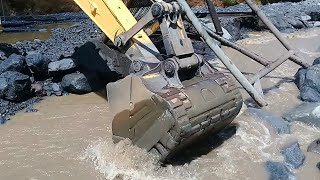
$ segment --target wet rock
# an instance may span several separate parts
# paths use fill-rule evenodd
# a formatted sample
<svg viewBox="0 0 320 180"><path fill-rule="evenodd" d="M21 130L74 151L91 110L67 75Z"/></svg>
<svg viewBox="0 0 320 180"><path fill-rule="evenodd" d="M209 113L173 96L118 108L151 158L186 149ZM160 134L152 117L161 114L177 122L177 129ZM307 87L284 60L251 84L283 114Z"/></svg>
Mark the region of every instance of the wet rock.
<svg viewBox="0 0 320 180"><path fill-rule="evenodd" d="M297 121L305 123L308 125L313 126L320 127L320 103L303 103L292 109L288 112L283 115L283 117L286 121L291 122Z"/></svg>
<svg viewBox="0 0 320 180"><path fill-rule="evenodd" d="M0 43L0 51L5 54L3 55L6 57L8 57L13 54L17 54L19 55L20 53L18 49L9 44L4 43Z"/></svg>
<svg viewBox="0 0 320 180"><path fill-rule="evenodd" d="M301 15L301 20L303 21L307 21L311 20L311 16L307 15L303 15L302 17Z"/></svg>
<svg viewBox="0 0 320 180"><path fill-rule="evenodd" d="M13 71L22 72L25 68L25 58L23 56L15 54L11 54L7 59L2 62L1 61L0 68L0 74L1 74L7 71Z"/></svg>
<svg viewBox="0 0 320 180"><path fill-rule="evenodd" d="M270 161L266 162L266 168L269 174L269 180L295 180L297 179L293 173L287 168L285 164L279 162L275 162Z"/></svg>
<svg viewBox="0 0 320 180"><path fill-rule="evenodd" d="M307 70L307 69L302 68L300 69L299 69L297 73L295 75L295 82L299 90L300 89L302 88L304 83Z"/></svg>
<svg viewBox="0 0 320 180"><path fill-rule="evenodd" d="M4 116L0 116L0 124L5 124L6 122L6 118Z"/></svg>
<svg viewBox="0 0 320 180"><path fill-rule="evenodd" d="M320 27L320 21L318 21L314 23L314 27Z"/></svg>
<svg viewBox="0 0 320 180"><path fill-rule="evenodd" d="M74 73L72 74L71 74L64 76L61 83L64 90L70 93L79 94L83 94L90 93L92 90L88 80L84 74L80 73Z"/></svg>
<svg viewBox="0 0 320 180"><path fill-rule="evenodd" d="M0 61L7 59L7 57L6 57L4 52L0 51Z"/></svg>
<svg viewBox="0 0 320 180"><path fill-rule="evenodd" d="M27 107L25 111L27 113L31 113L38 112L38 109L33 108L33 105L31 105Z"/></svg>
<svg viewBox="0 0 320 180"><path fill-rule="evenodd" d="M6 81L7 85L3 86L1 90L0 91L2 91L2 98L6 99L7 100L16 102L20 102L27 99L29 96L30 95L31 83L29 76L22 74L18 72L12 71L8 71L6 72L1 74L0 76L1 82L6 83L3 81Z"/></svg>
<svg viewBox="0 0 320 180"><path fill-rule="evenodd" d="M239 18L233 18L227 17L229 18L224 17L224 19L222 16L221 21L222 19L221 23L222 27L224 27L225 28L227 32L229 32L231 36L231 40L235 41L240 39L241 37L240 28L241 30L241 19Z"/></svg>
<svg viewBox="0 0 320 180"><path fill-rule="evenodd" d="M60 96L64 93L63 92L62 93L63 89L61 85L57 83L53 83L52 86L51 85L53 91L56 96Z"/></svg>
<svg viewBox="0 0 320 180"><path fill-rule="evenodd" d="M286 22L287 21L290 25L293 25L291 26L297 29L301 29L305 27L305 25L299 20L295 18L287 18Z"/></svg>
<svg viewBox="0 0 320 180"><path fill-rule="evenodd" d="M320 154L320 138L316 140L311 143L308 147L307 152L311 152L315 153Z"/></svg>
<svg viewBox="0 0 320 180"><path fill-rule="evenodd" d="M276 115L272 113L264 111L260 109L252 108L248 108L246 113L252 114L253 115L258 119L265 123L266 123L272 127L278 134L289 134L290 132L290 128L288 124L283 118Z"/></svg>
<svg viewBox="0 0 320 180"><path fill-rule="evenodd" d="M319 57L314 60L313 65L315 65L320 64L320 57Z"/></svg>
<svg viewBox="0 0 320 180"><path fill-rule="evenodd" d="M305 158L305 156L301 150L299 145L296 141L296 143L290 145L282 149L282 153L284 157L286 163L290 166L296 169L302 166L304 162Z"/></svg>
<svg viewBox="0 0 320 180"><path fill-rule="evenodd" d="M297 74L296 77L296 81L297 85L300 90L300 97L303 101L312 102L320 102L320 64L316 64L306 69L300 69ZM316 60L315 63L317 63Z"/></svg>
<svg viewBox="0 0 320 180"><path fill-rule="evenodd" d="M48 66L48 70L51 76L52 75L66 75L66 74L74 72L76 69L76 64L75 64L73 59L69 58L66 58L58 61L50 62Z"/></svg>
<svg viewBox="0 0 320 180"><path fill-rule="evenodd" d="M47 77L48 77L48 65L50 62L50 60L44 55L40 53L36 52L29 52L27 56L26 57L26 61L27 65L31 71L34 75L36 77L39 79L43 79Z"/></svg>
<svg viewBox="0 0 320 180"><path fill-rule="evenodd" d="M11 116L15 115L16 112L21 111L24 109L28 108L26 107L31 107L35 104L39 102L40 102L41 99L37 97L34 97L32 98L22 102L16 103L18 102L11 102L1 99L0 100L0 113L5 120L5 121L9 121Z"/></svg>

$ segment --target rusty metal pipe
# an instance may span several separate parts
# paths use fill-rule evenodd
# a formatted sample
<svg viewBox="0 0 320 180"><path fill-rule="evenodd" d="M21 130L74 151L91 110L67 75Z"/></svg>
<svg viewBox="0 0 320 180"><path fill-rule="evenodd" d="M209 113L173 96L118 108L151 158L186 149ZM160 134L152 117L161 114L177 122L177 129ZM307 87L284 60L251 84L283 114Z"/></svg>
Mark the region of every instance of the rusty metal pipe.
<svg viewBox="0 0 320 180"><path fill-rule="evenodd" d="M205 41L212 50L222 62L229 70L248 93L257 103L260 106L265 106L268 104L267 103L263 98L254 88L246 78L241 72L234 64L224 53L218 45L216 44L214 39L210 37L210 36L207 32L203 27L201 23L188 5L185 0L177 0L180 5L186 14L186 15L192 23L200 35Z"/></svg>
<svg viewBox="0 0 320 180"><path fill-rule="evenodd" d="M206 1L210 15L211 15L212 21L215 27L216 31L217 34L221 36L223 35L223 32L221 24L219 19L214 5L212 1L213 0L206 0Z"/></svg>
<svg viewBox="0 0 320 180"><path fill-rule="evenodd" d="M203 26L211 37L222 43L222 45L224 45L232 48L236 50L250 58L262 65L265 66L267 66L269 63L269 61L253 52L250 50L245 48L222 37L221 37L213 32L212 30L205 26Z"/></svg>
<svg viewBox="0 0 320 180"><path fill-rule="evenodd" d="M281 33L273 24L262 11L252 0L245 0L246 2L249 6L258 16L262 21L270 30L275 36L283 45L287 50L295 50L282 35ZM307 63L300 57L296 55L293 56L289 58L289 59L295 63L305 68L309 67L310 65Z"/></svg>
<svg viewBox="0 0 320 180"><path fill-rule="evenodd" d="M261 70L257 73L251 78L249 80L250 83L253 84L259 79L260 79L268 74L282 64L296 52L292 50L290 50L289 53L283 55L275 61L272 63L268 65L268 66Z"/></svg>

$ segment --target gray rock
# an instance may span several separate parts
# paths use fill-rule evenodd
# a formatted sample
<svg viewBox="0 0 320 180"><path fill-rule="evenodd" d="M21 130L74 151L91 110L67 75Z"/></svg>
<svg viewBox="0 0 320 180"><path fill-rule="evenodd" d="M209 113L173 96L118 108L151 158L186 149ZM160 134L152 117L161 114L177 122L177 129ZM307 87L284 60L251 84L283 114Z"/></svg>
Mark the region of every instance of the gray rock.
<svg viewBox="0 0 320 180"><path fill-rule="evenodd" d="M7 71L15 71L20 72L24 70L25 68L25 58L23 56L15 54L12 54L0 64L0 74L1 74Z"/></svg>
<svg viewBox="0 0 320 180"><path fill-rule="evenodd" d="M305 158L305 156L301 150L299 145L298 142L296 142L284 148L283 148L281 153L283 154L285 161L289 166L294 168L296 169L302 166L304 162Z"/></svg>
<svg viewBox="0 0 320 180"><path fill-rule="evenodd" d="M7 59L7 58L4 52L0 50L0 60L4 60Z"/></svg>
<svg viewBox="0 0 320 180"><path fill-rule="evenodd" d="M5 124L7 120L6 119L5 117L1 116L0 117L0 124Z"/></svg>
<svg viewBox="0 0 320 180"><path fill-rule="evenodd" d="M300 97L303 101L312 102L320 102L320 64L315 64L307 69L300 69L297 74L296 77L296 82L300 91ZM315 60L315 63L317 63L318 60Z"/></svg>
<svg viewBox="0 0 320 180"><path fill-rule="evenodd" d="M283 115L283 117L286 121L291 122L297 121L305 123L308 125L313 126L320 127L320 103L303 103L292 109L288 112Z"/></svg>
<svg viewBox="0 0 320 180"><path fill-rule="evenodd" d="M76 64L75 64L73 59L69 58L66 58L58 61L50 62L48 66L48 70L51 75L63 75L74 72L76 69Z"/></svg>
<svg viewBox="0 0 320 180"><path fill-rule="evenodd" d="M301 20L303 21L307 21L311 20L311 16L307 15L303 15L302 17L301 15Z"/></svg>
<svg viewBox="0 0 320 180"><path fill-rule="evenodd" d="M304 83L307 70L307 69L302 68L300 69L299 69L297 73L295 75L295 82L299 90L300 89L302 88Z"/></svg>
<svg viewBox="0 0 320 180"><path fill-rule="evenodd" d="M315 153L320 154L320 138L314 141L309 145L307 150L308 152L312 152Z"/></svg>
<svg viewBox="0 0 320 180"><path fill-rule="evenodd" d="M320 162L319 163L318 162L316 166L320 171Z"/></svg>
<svg viewBox="0 0 320 180"><path fill-rule="evenodd" d="M287 22L292 25L292 27L296 28L297 29L302 29L304 26L304 24L299 20L295 18L287 18Z"/></svg>
<svg viewBox="0 0 320 180"><path fill-rule="evenodd" d="M80 73L74 73L72 74L71 74L64 76L61 83L64 90L70 93L79 94L84 94L89 93L93 90L92 89L87 78L86 78L84 74Z"/></svg>
<svg viewBox="0 0 320 180"><path fill-rule="evenodd" d="M22 74L18 72L12 71L8 71L6 72L1 74L0 77L1 81L5 82L4 81L4 78L7 83L7 86L3 86L6 87L0 91L2 91L2 98L7 99L5 100L16 102L20 102L27 99L30 95L31 86L31 82L29 76Z"/></svg>
<svg viewBox="0 0 320 180"><path fill-rule="evenodd" d="M57 83L53 83L51 86L54 94L57 96L62 96L63 92L62 93L63 90L61 85Z"/></svg>
<svg viewBox="0 0 320 180"><path fill-rule="evenodd" d="M288 124L283 118L276 115L272 113L264 111L260 109L252 108L248 108L246 113L252 114L253 115L258 119L269 125L273 128L274 128L277 133L280 134L289 134L290 132L290 128Z"/></svg>
<svg viewBox="0 0 320 180"><path fill-rule="evenodd" d="M266 162L266 168L269 174L269 180L295 180L297 179L293 173L287 168L285 164L279 162L275 162L270 161Z"/></svg>
<svg viewBox="0 0 320 180"><path fill-rule="evenodd" d="M0 78L0 98L2 98L3 97L5 93L8 88L8 85L7 78Z"/></svg>
<svg viewBox="0 0 320 180"><path fill-rule="evenodd" d="M300 97L303 101L310 102L319 102L320 100L320 92L318 90L308 86L302 86L300 90Z"/></svg>
<svg viewBox="0 0 320 180"><path fill-rule="evenodd" d="M320 21L316 21L314 24L314 27L320 27Z"/></svg>
<svg viewBox="0 0 320 180"><path fill-rule="evenodd" d="M61 91L62 89L62 88L59 84L55 83L53 83L52 86L52 90L55 92Z"/></svg>
<svg viewBox="0 0 320 180"><path fill-rule="evenodd" d="M313 65L320 64L320 57L319 57L314 60Z"/></svg>
<svg viewBox="0 0 320 180"><path fill-rule="evenodd" d="M48 58L44 55L40 53L34 52L29 52L27 56L26 57L26 61L27 65L31 71L37 78L38 79L45 79L48 75L48 65L50 62Z"/></svg>

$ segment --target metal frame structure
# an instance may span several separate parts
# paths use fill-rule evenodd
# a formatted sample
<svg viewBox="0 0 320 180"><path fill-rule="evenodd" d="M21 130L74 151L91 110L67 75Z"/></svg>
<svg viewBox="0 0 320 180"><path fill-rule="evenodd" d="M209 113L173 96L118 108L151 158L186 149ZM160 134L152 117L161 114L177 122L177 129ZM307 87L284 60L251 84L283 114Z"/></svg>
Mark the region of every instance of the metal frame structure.
<svg viewBox="0 0 320 180"><path fill-rule="evenodd" d="M267 75L286 61L289 60L305 68L310 66L303 58L299 56L297 52L290 44L282 35L281 33L272 23L257 5L251 0L245 0L248 5L252 10L261 20L288 51L288 52L284 54L274 61L269 61L255 53L245 48L222 37L221 36L221 32L219 31L220 23L217 23L218 15L216 12L212 2L210 0L206 0L208 5L208 8L212 17L215 26L218 32L214 32L202 24L193 13L188 5L185 0L177 0L183 8L189 21L193 24L199 33L208 45L243 87L248 93L257 103L260 106L266 106L267 104L263 97L263 91L261 88L260 79ZM214 39L220 42L224 45L232 48L236 50L257 62L265 67L257 73L248 79L243 75L240 71L224 53L213 40Z"/></svg>

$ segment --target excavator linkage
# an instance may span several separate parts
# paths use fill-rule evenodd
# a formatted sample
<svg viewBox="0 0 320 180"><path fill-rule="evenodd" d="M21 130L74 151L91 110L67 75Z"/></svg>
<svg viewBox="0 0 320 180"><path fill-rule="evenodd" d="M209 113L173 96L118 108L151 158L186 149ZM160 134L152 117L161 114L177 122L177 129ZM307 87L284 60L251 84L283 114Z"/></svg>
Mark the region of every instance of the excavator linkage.
<svg viewBox="0 0 320 180"><path fill-rule="evenodd" d="M183 24L180 5L176 2L168 3L161 1L153 2L146 13L137 21L125 5L137 7L137 3L130 1L123 2L119 0L75 0L79 5L100 28L119 50L131 60L131 64L128 69L121 72L127 72L122 80L107 85L107 94L110 108L114 115L112 126L113 138L115 143L128 138L137 146L157 155L161 161L167 160L175 154L180 149L206 135L219 131L228 125L238 114L242 106L242 97L236 85L230 77L214 69L199 55L195 54L191 41L187 36ZM162 55L147 35L160 28L161 31L166 55ZM139 2L138 6L150 5L150 2ZM148 29L151 26L153 30Z"/></svg>
<svg viewBox="0 0 320 180"><path fill-rule="evenodd" d="M107 85L107 92L110 108L114 115L112 130L114 142L118 142L124 139L130 139L137 146L157 155L160 161L165 161L171 158L175 153L203 137L221 130L227 126L239 114L243 101L239 90L231 77L218 71L210 64L208 60L195 53L191 41L188 37L184 27L184 22L187 21L192 24L202 39L221 61L247 93L261 106L268 105L263 96L263 91L259 80L289 59L293 62L303 67L309 66L287 41L278 30L252 0L245 0L248 5L288 51L288 52L274 61L268 61L264 58L222 37L223 32L214 5L208 0L208 7L216 32L202 24L193 12L185 0L158 0L154 1L146 0L74 0L101 29L113 44L112 49L104 43L96 46L110 66L125 77L121 80ZM249 78L245 77L230 59L226 56L217 43L217 41L240 52L264 66L259 72ZM155 32L160 30L161 34L162 45L155 45L149 37ZM113 59L109 55L120 58Z"/></svg>
<svg viewBox="0 0 320 180"><path fill-rule="evenodd" d="M169 1L158 0L154 1L144 0L140 1L128 0L74 0L101 29L113 44L113 48L108 48L104 43L100 48L106 47L107 52L116 49L127 57L125 62L109 61L113 66L121 69L124 78L119 81L107 84L107 94L110 108L114 115L112 126L113 140L117 142L128 138L137 146L157 155L162 162L169 159L178 151L203 137L221 130L233 121L240 111L243 102L239 89L231 77L216 70L207 60L195 53L192 44L184 28L184 20L191 22L202 38L238 81L257 103L262 106L267 105L261 93L262 89L256 89L260 83L259 79L267 74L283 63L288 58L300 65L307 66L295 53L289 46L263 14L250 0L245 0L249 5L262 19L288 49L289 53L273 63L267 62L262 58L255 54L242 49L237 45L226 40L222 37L203 26L187 4L185 0ZM244 76L218 46L215 40L219 41L241 50L246 55L267 67L249 80ZM160 29L163 47L155 46L149 36ZM214 25L221 29L214 6L207 1L210 6L210 11ZM140 11L140 7L147 7Z"/></svg>

